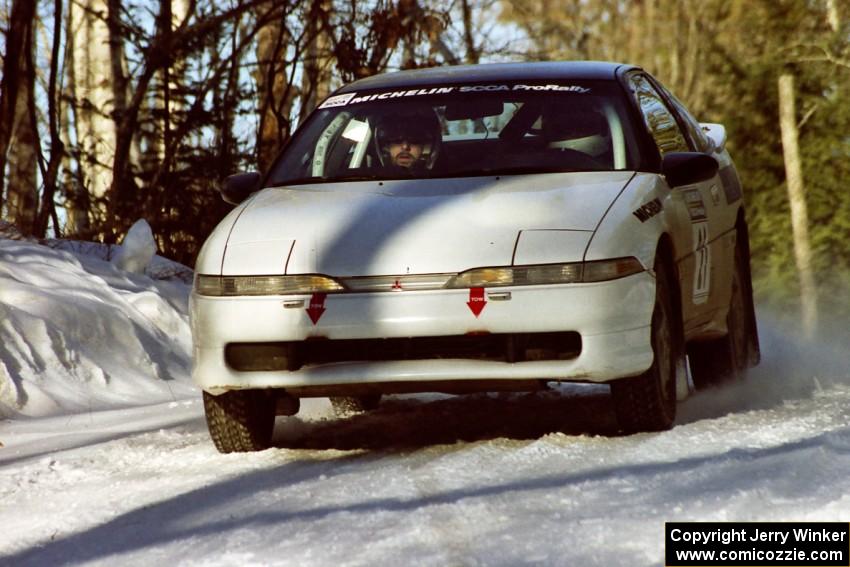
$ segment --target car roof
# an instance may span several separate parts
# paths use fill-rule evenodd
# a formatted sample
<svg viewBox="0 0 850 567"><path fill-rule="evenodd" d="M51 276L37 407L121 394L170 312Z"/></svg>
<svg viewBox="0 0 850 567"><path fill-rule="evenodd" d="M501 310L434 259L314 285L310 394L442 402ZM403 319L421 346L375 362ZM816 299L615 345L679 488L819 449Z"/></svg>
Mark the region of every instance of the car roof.
<svg viewBox="0 0 850 567"><path fill-rule="evenodd" d="M618 74L635 66L611 62L582 61L495 63L491 64L444 66L394 72L367 77L348 84L338 90L337 94L367 89L434 86L439 85L473 83L485 81L510 80L562 80L566 79L587 80L614 80Z"/></svg>

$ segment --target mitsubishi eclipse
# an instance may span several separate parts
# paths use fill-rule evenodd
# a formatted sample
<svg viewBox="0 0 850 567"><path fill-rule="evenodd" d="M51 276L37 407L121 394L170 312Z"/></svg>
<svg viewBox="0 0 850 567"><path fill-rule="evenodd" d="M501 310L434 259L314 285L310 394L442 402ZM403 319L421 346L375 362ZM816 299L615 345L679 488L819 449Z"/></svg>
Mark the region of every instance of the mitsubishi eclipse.
<svg viewBox="0 0 850 567"><path fill-rule="evenodd" d="M741 186L720 124L700 124L672 94L641 68L613 63L549 62L445 67L377 75L344 86L322 102L288 142L268 172L234 174L221 187L224 199L237 205L210 235L198 257L191 306L195 382L202 388L210 436L221 452L261 450L270 446L275 416L296 414L301 397L328 397L341 405L373 408L384 394L430 392L534 391L562 381L610 383L613 406L622 431L660 431L673 426L677 404L694 384L698 389L741 374L760 359L751 284L747 224Z"/></svg>

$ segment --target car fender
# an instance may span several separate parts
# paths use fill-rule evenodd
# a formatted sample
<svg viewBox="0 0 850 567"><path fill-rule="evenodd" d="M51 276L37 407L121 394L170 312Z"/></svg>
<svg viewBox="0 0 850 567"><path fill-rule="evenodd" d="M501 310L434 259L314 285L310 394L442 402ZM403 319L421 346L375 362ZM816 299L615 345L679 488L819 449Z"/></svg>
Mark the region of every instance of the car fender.
<svg viewBox="0 0 850 567"><path fill-rule="evenodd" d="M218 275L222 274L222 267L228 239L234 225L249 203L254 198L251 198L239 205L231 211L225 217L215 228L205 242L198 255L195 266L195 272L203 274Z"/></svg>
<svg viewBox="0 0 850 567"><path fill-rule="evenodd" d="M653 266L657 245L663 233L673 234L676 230L677 220L682 214L677 209L682 205L672 198L670 189L659 175L650 173L636 173L603 217L590 240L585 255L585 261L591 261L622 257L636 257L648 270ZM676 254L676 239L674 238L674 254Z"/></svg>

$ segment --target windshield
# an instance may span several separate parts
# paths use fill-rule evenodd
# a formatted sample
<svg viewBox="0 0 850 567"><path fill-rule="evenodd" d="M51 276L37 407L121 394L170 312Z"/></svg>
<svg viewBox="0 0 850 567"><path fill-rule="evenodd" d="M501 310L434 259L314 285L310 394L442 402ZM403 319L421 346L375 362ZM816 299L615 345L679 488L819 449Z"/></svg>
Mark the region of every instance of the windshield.
<svg viewBox="0 0 850 567"><path fill-rule="evenodd" d="M609 171L634 169L639 158L629 125L622 89L614 81L548 82L541 84L512 82L356 92L329 97L301 128L272 169L267 185L369 180L449 177L577 171Z"/></svg>

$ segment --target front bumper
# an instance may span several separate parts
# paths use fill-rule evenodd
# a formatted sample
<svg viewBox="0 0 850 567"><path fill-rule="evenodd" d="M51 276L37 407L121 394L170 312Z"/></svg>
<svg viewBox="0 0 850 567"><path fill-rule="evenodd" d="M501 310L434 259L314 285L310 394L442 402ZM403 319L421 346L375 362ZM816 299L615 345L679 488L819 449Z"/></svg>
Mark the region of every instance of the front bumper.
<svg viewBox="0 0 850 567"><path fill-rule="evenodd" d="M470 380L552 380L604 382L641 373L651 365L650 325L655 293L655 279L649 272L645 272L617 280L598 283L489 288L485 295L487 303L477 319L469 308L470 290L452 290L330 294L326 297L322 314L315 325L307 312L311 296L217 297L191 295L191 319L194 347L193 379L203 389L213 393L246 388L302 388L315 386ZM460 359L388 360L309 364L292 371L239 371L226 364L225 347L233 343L264 343L302 341L317 338L332 340L447 336L473 334L545 333L575 331L581 335L581 352L567 360L538 360L518 362Z"/></svg>

